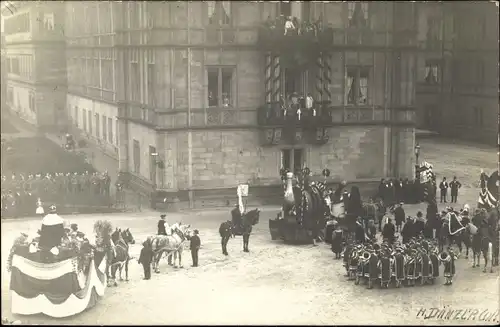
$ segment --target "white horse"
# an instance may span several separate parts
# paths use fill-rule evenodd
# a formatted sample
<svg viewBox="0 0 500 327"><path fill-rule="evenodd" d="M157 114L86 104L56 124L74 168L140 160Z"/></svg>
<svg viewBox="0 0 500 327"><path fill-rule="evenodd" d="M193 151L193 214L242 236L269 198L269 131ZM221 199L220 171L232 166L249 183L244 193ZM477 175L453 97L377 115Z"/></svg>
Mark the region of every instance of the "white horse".
<svg viewBox="0 0 500 327"><path fill-rule="evenodd" d="M159 273L159 262L163 255L169 256L173 256L173 262L174 268L178 267L183 268L182 263L182 255L184 243L187 240L191 237L190 224L177 223L171 226L172 235L156 235L149 238L153 252L153 268L156 273ZM176 259L178 258L179 266L176 265Z"/></svg>

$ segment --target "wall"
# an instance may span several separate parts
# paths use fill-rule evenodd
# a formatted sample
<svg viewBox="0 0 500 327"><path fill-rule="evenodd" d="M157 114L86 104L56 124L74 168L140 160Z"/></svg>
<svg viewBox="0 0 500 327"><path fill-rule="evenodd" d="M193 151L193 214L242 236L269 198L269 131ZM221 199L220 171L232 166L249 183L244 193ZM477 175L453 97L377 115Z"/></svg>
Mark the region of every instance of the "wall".
<svg viewBox="0 0 500 327"><path fill-rule="evenodd" d="M274 184L279 181L280 157L281 149L289 146L260 147L259 132L251 130L229 130L211 131L192 131L192 166L193 188L199 189L220 188L231 188L239 183L248 182L252 185L263 185ZM320 146L313 145L297 146L305 149L305 165L310 168L313 174L319 175L324 168L330 169L332 178L337 179L355 180L360 179L377 179L384 175L385 165L384 153L388 151L384 136L387 127L372 126L374 127L336 127L329 130L330 140L327 144ZM188 185L189 171L189 153L187 133L176 133L177 158L175 167L172 172L177 180L178 189L186 189ZM399 170L402 177L410 177L412 173L411 167L412 163L402 158L411 154L413 147L412 128L401 132L401 161ZM173 144L167 137L165 144ZM167 146L169 151L173 150L172 146Z"/></svg>
<svg viewBox="0 0 500 327"><path fill-rule="evenodd" d="M151 184L150 177L150 163L149 146L153 146L158 148L157 143L157 135L155 130L145 126L129 122L128 127L128 137L129 135L128 144L128 151L129 155L128 166L128 171L135 176L147 181ZM138 140L140 147L140 170L137 174L134 169L134 153L133 148L134 140Z"/></svg>
<svg viewBox="0 0 500 327"><path fill-rule="evenodd" d="M10 79L7 83L7 90L12 87L13 93L13 102L11 108L14 111L19 113L20 117L32 124L37 124L37 119L36 108L34 108L34 111L30 110L30 93L34 93L36 91L32 85L28 85L24 83L19 83Z"/></svg>
<svg viewBox="0 0 500 327"><path fill-rule="evenodd" d="M331 177L333 178L349 180L379 178L384 175L384 127L335 127L328 130L330 139L328 143L322 146L312 146L308 148L307 165L314 174L320 174L324 168L328 168L331 172Z"/></svg>
<svg viewBox="0 0 500 327"><path fill-rule="evenodd" d="M67 103L66 107L68 115L73 126L77 127L81 130L83 130L83 109L91 112L92 133L89 133L88 120L88 115L87 118L87 127L86 136L90 139L95 141L100 144L101 148L116 158L118 155L117 145L119 144L119 136L116 129L117 121L118 107L110 104L71 94L67 94L66 99ZM103 115L112 119L112 130L113 138L111 143L108 138L103 139L103 131L102 127ZM96 114L99 114L99 126L96 126ZM75 117L75 107L78 107L78 118ZM99 130L99 138L97 138L97 127Z"/></svg>
<svg viewBox="0 0 500 327"><path fill-rule="evenodd" d="M259 134L254 130L208 130L204 131L192 131L192 165L193 187L203 189L210 188L233 187L240 182L245 182L249 180L260 183L265 183L269 180L277 180L279 169L279 157L280 153L278 148L263 148L259 146ZM179 190L187 187L189 171L188 162L189 158L188 139L187 133L179 133L177 137L177 170L176 175Z"/></svg>

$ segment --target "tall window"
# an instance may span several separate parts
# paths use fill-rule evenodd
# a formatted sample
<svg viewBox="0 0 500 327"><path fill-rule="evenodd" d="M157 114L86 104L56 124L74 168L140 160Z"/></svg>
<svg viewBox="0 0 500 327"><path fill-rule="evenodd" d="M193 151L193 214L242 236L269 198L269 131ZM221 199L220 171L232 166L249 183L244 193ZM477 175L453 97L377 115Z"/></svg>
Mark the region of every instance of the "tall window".
<svg viewBox="0 0 500 327"><path fill-rule="evenodd" d="M76 126L78 126L79 122L79 111L77 106L75 106L74 111L74 117Z"/></svg>
<svg viewBox="0 0 500 327"><path fill-rule="evenodd" d="M130 73L131 71L130 78L130 92L131 100L135 102L140 102L140 91L141 93L140 86L140 70L138 57L139 57L137 48L130 51Z"/></svg>
<svg viewBox="0 0 500 327"><path fill-rule="evenodd" d="M92 118L92 114L91 110L88 110L88 122L89 132L92 136L93 131Z"/></svg>
<svg viewBox="0 0 500 327"><path fill-rule="evenodd" d="M207 1L209 25L231 25L231 5L230 1Z"/></svg>
<svg viewBox="0 0 500 327"><path fill-rule="evenodd" d="M476 64L476 79L477 77L476 85L479 86L483 86L484 84L484 63L482 60L478 60Z"/></svg>
<svg viewBox="0 0 500 327"><path fill-rule="evenodd" d="M147 51L146 49L147 55L147 84L148 100L148 104L152 106L156 106L156 89L155 91L156 86L156 82L155 57L155 51L152 49L148 49Z"/></svg>
<svg viewBox="0 0 500 327"><path fill-rule="evenodd" d="M279 3L279 7L280 15L282 15L285 17L291 16L291 2L289 1L280 1Z"/></svg>
<svg viewBox="0 0 500 327"><path fill-rule="evenodd" d="M43 17L43 29L49 31L55 30L54 29L54 14L52 13L45 13Z"/></svg>
<svg viewBox="0 0 500 327"><path fill-rule="evenodd" d="M346 104L351 105L365 105L369 103L368 99L369 73L369 68L365 67L347 67L346 72L346 94L345 96L346 100Z"/></svg>
<svg viewBox="0 0 500 327"><path fill-rule="evenodd" d="M208 90L207 94L208 98L208 103L209 107L232 107L234 104L232 84L233 84L233 80L234 68L207 68Z"/></svg>
<svg viewBox="0 0 500 327"><path fill-rule="evenodd" d="M107 139L107 117L103 115L102 118L102 133L103 137L102 137L105 142Z"/></svg>
<svg viewBox="0 0 500 327"><path fill-rule="evenodd" d="M157 157L156 148L152 146L149 146L149 166L150 180L154 183L152 184L156 184L156 163Z"/></svg>
<svg viewBox="0 0 500 327"><path fill-rule="evenodd" d="M95 119L96 135L97 138L100 138L100 115L98 114L96 114Z"/></svg>
<svg viewBox="0 0 500 327"><path fill-rule="evenodd" d="M368 3L354 2L348 2L348 19L350 27L368 27Z"/></svg>
<svg viewBox="0 0 500 327"><path fill-rule="evenodd" d="M282 168L287 169L293 172L295 172L303 168L304 162L304 153L303 149L282 149L281 152L281 158L280 169Z"/></svg>
<svg viewBox="0 0 500 327"><path fill-rule="evenodd" d="M435 61L426 61L425 72L425 83L428 84L438 84L439 80L439 63Z"/></svg>
<svg viewBox="0 0 500 327"><path fill-rule="evenodd" d="M110 144L114 144L113 135L113 129L112 118L109 118L108 116L108 140Z"/></svg>
<svg viewBox="0 0 500 327"><path fill-rule="evenodd" d="M82 113L83 129L86 133L87 131L87 111L86 109L82 109Z"/></svg>
<svg viewBox="0 0 500 327"><path fill-rule="evenodd" d="M139 141L138 141L134 139L133 142L133 155L134 173L139 174L140 172L140 145Z"/></svg>
<svg viewBox="0 0 500 327"><path fill-rule="evenodd" d="M440 21L438 17L429 16L427 19L427 36L426 34L427 41L433 44L441 40L441 26Z"/></svg>
<svg viewBox="0 0 500 327"><path fill-rule="evenodd" d="M99 54L97 50L95 50L94 53L94 57L92 63L92 86L96 88L100 88L100 73L99 58Z"/></svg>
<svg viewBox="0 0 500 327"><path fill-rule="evenodd" d="M116 119L115 126L116 137L115 142L116 146L119 146L119 121L117 120Z"/></svg>
<svg viewBox="0 0 500 327"><path fill-rule="evenodd" d="M35 112L36 111L35 106L35 94L31 92L29 94L29 109L33 112Z"/></svg>
<svg viewBox="0 0 500 327"><path fill-rule="evenodd" d="M479 107L475 107L474 110L475 124L478 126L483 126L483 109Z"/></svg>
<svg viewBox="0 0 500 327"><path fill-rule="evenodd" d="M112 50L108 49L105 49L101 51L101 65L102 85L102 89L107 90L109 91L113 89L113 63L111 55Z"/></svg>

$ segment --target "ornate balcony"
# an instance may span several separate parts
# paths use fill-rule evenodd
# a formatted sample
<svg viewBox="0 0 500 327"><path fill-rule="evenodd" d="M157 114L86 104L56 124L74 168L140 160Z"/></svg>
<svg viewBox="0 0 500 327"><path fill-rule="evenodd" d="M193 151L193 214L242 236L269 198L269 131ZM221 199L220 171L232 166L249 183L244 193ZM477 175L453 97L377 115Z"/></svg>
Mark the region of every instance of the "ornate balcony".
<svg viewBox="0 0 500 327"><path fill-rule="evenodd" d="M272 102L258 108L258 125L262 128L261 139L263 145L276 145L282 142L289 144L309 143L310 144L322 144L328 141L327 125L331 120L328 108L329 102L322 102L316 103L314 107L310 109L306 109L299 104L286 107L278 102Z"/></svg>
<svg viewBox="0 0 500 327"><path fill-rule="evenodd" d="M303 21L299 22L296 18L287 22L284 17L279 17L274 20L270 20L259 28L259 34L258 43L261 49L279 54L292 53L307 53L311 54L315 57L318 52L331 46L333 39L332 29L324 30L319 22Z"/></svg>

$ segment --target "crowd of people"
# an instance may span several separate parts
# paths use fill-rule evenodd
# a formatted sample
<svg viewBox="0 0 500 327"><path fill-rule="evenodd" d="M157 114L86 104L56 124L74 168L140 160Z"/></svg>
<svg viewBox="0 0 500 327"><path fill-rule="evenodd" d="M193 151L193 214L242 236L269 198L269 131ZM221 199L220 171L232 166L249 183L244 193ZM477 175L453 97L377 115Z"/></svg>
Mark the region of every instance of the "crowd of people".
<svg viewBox="0 0 500 327"><path fill-rule="evenodd" d="M103 203L103 201L109 201L111 179L107 172L101 173L84 171L84 172L17 174L13 173L10 177L6 176L2 176L1 192L1 203L2 217L8 216L13 217L21 215L33 215L38 207L37 203L39 198L42 202L52 202L70 205Z"/></svg>

